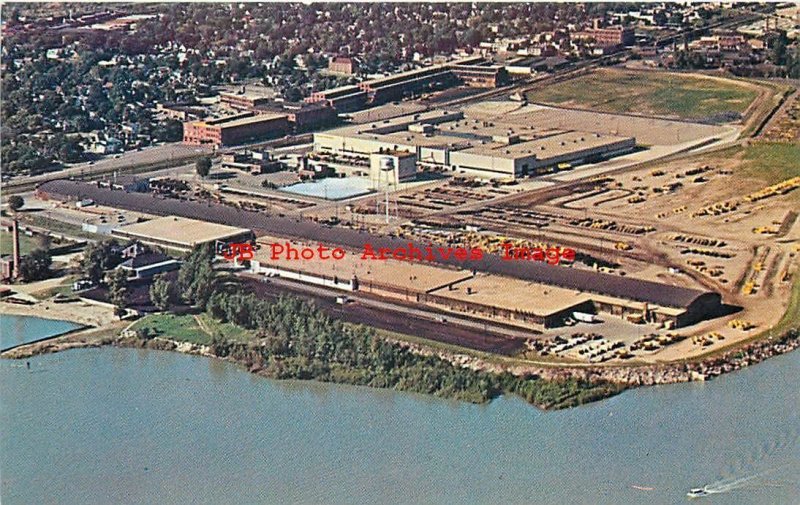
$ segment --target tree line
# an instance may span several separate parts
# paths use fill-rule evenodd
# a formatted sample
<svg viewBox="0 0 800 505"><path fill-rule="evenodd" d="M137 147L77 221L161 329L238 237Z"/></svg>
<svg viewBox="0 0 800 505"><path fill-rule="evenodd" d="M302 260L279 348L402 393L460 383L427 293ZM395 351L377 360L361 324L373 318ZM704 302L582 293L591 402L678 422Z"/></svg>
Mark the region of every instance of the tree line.
<svg viewBox="0 0 800 505"><path fill-rule="evenodd" d="M458 367L436 356L423 356L379 336L374 329L359 325L351 325L331 317L307 300L292 296L282 296L272 301L244 292L234 279L213 269L213 251L209 248L201 248L194 251L182 265L175 288L180 292L184 302L193 304L220 322L228 322L255 333L257 340L250 342L233 341L215 334L210 347L215 355L233 359L272 378L314 380L384 388L428 394L477 403L485 402L504 394L515 394L536 405L559 408L577 405L617 393L622 387L608 383L592 384L572 379L561 381L548 381L534 376L518 377L507 373L497 374ZM167 290L169 285L163 277L154 283L150 294Z"/></svg>

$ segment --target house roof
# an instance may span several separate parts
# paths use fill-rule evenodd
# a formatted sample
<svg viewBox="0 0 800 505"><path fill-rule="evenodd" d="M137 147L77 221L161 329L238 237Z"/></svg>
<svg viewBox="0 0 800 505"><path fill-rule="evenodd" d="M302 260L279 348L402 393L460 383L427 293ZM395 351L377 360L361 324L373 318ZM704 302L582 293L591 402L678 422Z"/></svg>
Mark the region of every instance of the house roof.
<svg viewBox="0 0 800 505"><path fill-rule="evenodd" d="M160 253L144 253L146 254L141 254L120 264L120 267L128 269L138 269L169 261L177 261L164 254Z"/></svg>

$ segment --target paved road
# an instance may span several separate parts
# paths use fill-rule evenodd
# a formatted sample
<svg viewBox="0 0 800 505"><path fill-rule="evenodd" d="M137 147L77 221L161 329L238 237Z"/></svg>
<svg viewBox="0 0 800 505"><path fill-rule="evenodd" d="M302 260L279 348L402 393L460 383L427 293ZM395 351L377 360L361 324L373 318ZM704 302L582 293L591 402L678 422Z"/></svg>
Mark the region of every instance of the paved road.
<svg viewBox="0 0 800 505"><path fill-rule="evenodd" d="M11 193L20 193L32 190L39 184L47 181L72 177L83 179L98 178L106 175L110 176L115 172L122 175L183 164L200 156L210 154L211 150L207 147L191 146L176 143L148 148L141 151L132 151L119 155L119 158L109 156L93 163L82 163L65 169L28 177L16 177L3 184L4 191Z"/></svg>

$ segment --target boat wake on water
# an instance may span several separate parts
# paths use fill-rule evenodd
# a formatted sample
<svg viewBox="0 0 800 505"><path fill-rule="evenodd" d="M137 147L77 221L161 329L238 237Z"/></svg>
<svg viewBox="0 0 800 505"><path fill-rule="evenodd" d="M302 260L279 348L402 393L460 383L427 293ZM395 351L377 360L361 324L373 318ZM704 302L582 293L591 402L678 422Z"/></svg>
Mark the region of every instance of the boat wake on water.
<svg viewBox="0 0 800 505"><path fill-rule="evenodd" d="M763 476L776 470L775 468L748 476L732 479L724 479L707 485L701 488L693 488L686 495L691 498L697 498L713 494L720 494L744 488L774 487L775 483L759 480Z"/></svg>

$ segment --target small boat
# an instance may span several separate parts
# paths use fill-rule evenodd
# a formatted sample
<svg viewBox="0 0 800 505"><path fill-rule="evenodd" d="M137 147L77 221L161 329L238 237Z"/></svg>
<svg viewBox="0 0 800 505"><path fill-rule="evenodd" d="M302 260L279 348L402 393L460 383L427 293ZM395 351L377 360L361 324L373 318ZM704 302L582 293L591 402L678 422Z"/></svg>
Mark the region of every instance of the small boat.
<svg viewBox="0 0 800 505"><path fill-rule="evenodd" d="M686 494L690 498L697 498L705 496L709 494L704 488L693 488Z"/></svg>

